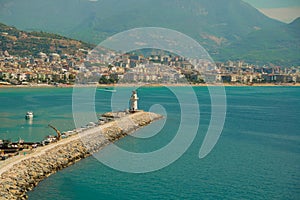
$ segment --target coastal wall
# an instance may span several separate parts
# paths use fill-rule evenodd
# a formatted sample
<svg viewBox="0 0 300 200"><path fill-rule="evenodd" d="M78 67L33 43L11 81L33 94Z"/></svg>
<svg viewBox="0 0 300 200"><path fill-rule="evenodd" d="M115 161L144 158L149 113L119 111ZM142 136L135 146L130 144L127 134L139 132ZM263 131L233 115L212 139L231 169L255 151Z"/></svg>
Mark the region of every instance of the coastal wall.
<svg viewBox="0 0 300 200"><path fill-rule="evenodd" d="M33 189L39 182L59 170L69 166L83 158L89 156L94 152L98 151L106 145L121 138L146 125L155 120L162 118L162 116L154 113L140 111L136 113L128 115L114 121L89 129L71 137L49 145L39 148L32 154L21 156L18 159L6 166L2 166L0 172L0 199L28 199L26 192Z"/></svg>

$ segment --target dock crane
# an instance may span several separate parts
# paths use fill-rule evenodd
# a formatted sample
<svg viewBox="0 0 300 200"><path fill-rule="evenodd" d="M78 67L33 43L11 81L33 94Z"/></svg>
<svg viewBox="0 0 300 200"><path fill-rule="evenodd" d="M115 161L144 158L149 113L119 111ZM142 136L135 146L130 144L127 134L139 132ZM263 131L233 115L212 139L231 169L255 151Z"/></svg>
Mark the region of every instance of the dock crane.
<svg viewBox="0 0 300 200"><path fill-rule="evenodd" d="M57 133L56 139L57 137L57 141L61 140L61 132L53 126L50 124L47 125L56 131L55 132Z"/></svg>

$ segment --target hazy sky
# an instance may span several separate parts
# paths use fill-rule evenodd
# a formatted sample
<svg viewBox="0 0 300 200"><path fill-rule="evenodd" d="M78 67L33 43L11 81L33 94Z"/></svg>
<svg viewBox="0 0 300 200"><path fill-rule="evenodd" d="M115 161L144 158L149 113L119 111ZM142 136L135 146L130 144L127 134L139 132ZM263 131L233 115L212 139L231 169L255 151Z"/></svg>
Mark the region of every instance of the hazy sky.
<svg viewBox="0 0 300 200"><path fill-rule="evenodd" d="M291 22L298 17L300 17L300 0L245 0L243 1L247 2L258 9L262 12L268 16L279 20L285 22L289 23Z"/></svg>

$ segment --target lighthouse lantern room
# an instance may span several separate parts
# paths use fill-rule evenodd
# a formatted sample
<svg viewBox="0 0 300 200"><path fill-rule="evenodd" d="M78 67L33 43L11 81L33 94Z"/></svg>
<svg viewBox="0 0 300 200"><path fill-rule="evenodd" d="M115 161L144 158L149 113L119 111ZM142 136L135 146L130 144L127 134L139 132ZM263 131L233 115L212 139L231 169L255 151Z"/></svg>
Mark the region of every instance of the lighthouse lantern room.
<svg viewBox="0 0 300 200"><path fill-rule="evenodd" d="M139 99L137 95L136 91L132 91L132 94L130 100L130 112L136 112L138 109L138 99Z"/></svg>

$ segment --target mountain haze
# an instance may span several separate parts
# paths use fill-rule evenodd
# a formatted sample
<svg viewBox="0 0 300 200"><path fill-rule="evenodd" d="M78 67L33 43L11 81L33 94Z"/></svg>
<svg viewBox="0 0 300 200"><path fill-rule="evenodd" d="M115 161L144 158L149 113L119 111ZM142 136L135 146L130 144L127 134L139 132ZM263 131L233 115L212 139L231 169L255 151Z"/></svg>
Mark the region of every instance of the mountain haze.
<svg viewBox="0 0 300 200"><path fill-rule="evenodd" d="M182 32L195 39L208 50L208 51L215 60L242 59L252 62L264 63L287 64L300 64L297 53L299 53L299 35L296 34L299 22L296 21L289 25L269 18L264 15L248 4L240 0L128 0L124 1L114 0L100 0L96 1L80 0L53 0L49 1L43 0L3 0L0 4L0 21L17 27L26 30L40 30L57 33L70 37L97 44L108 37L119 32L138 27L163 27L173 29Z"/></svg>

